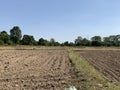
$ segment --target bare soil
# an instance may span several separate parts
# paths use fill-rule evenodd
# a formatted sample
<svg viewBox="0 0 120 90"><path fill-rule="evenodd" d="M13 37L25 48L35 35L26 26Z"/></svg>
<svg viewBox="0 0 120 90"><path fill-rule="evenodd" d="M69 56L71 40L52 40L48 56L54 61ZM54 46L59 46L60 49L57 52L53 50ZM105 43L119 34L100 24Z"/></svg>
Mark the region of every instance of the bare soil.
<svg viewBox="0 0 120 90"><path fill-rule="evenodd" d="M78 50L80 51L75 51L77 52L81 55L91 64L96 68L94 69L96 69L102 73L108 80L115 83L120 84L120 50Z"/></svg>
<svg viewBox="0 0 120 90"><path fill-rule="evenodd" d="M72 67L71 63L68 57L68 53L64 50L47 50L42 49L44 50L0 50L0 90L63 90L68 87L73 85L77 87L77 80L74 71L74 67Z"/></svg>

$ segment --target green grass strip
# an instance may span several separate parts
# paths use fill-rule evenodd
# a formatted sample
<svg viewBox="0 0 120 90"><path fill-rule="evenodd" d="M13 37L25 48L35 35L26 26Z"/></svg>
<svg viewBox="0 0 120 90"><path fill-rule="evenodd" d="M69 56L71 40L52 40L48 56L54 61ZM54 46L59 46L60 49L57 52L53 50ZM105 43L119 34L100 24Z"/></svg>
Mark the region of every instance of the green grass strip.
<svg viewBox="0 0 120 90"><path fill-rule="evenodd" d="M78 79L79 85L79 89L77 90L120 90L120 85L116 85L110 82L100 73L95 69L94 68L92 65L90 65L88 61L87 61L81 56L71 50L69 50L69 57L73 64L75 68Z"/></svg>

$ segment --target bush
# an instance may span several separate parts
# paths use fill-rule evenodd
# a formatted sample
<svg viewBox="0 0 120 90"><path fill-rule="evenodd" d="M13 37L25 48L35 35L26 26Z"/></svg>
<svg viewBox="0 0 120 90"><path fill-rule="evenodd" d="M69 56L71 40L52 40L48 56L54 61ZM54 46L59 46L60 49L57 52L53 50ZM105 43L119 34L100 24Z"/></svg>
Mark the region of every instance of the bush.
<svg viewBox="0 0 120 90"><path fill-rule="evenodd" d="M0 41L0 45L4 45L4 43L1 39Z"/></svg>

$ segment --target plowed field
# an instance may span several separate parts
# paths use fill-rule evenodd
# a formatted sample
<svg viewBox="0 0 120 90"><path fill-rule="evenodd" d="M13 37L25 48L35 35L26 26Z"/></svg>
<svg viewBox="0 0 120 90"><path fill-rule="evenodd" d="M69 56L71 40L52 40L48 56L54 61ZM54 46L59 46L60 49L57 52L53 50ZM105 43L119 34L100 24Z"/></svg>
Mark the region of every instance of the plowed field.
<svg viewBox="0 0 120 90"><path fill-rule="evenodd" d="M0 90L63 90L67 87L68 87L72 85L76 85L76 77L74 73L74 69L71 64L68 57L68 53L64 50L1 50L0 53Z"/></svg>
<svg viewBox="0 0 120 90"><path fill-rule="evenodd" d="M81 55L91 64L99 71L104 74L105 78L106 76L108 80L112 82L116 82L120 84L120 51L118 50L78 50L80 51L76 51Z"/></svg>

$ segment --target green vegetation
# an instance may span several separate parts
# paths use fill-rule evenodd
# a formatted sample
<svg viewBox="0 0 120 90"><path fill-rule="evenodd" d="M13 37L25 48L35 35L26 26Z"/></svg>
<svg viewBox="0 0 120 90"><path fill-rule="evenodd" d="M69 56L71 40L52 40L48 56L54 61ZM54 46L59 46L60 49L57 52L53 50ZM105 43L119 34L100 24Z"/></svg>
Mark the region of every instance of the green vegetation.
<svg viewBox="0 0 120 90"><path fill-rule="evenodd" d="M22 36L20 28L18 26L14 26L10 31L10 35L11 41L15 44L19 44Z"/></svg>
<svg viewBox="0 0 120 90"><path fill-rule="evenodd" d="M72 62L74 65L76 73L78 77L79 86L79 90L120 90L120 86L114 85L116 84L111 83L106 79L105 78L105 77L96 70L85 60L84 59L84 58L76 53L70 50L69 51L69 57Z"/></svg>
<svg viewBox="0 0 120 90"><path fill-rule="evenodd" d="M102 41L100 36L95 36L91 38L92 42L91 43L92 46L101 46L102 45Z"/></svg>
<svg viewBox="0 0 120 90"><path fill-rule="evenodd" d="M35 45L36 43L36 42L33 36L29 35L24 35L22 41L21 40L22 45Z"/></svg>
<svg viewBox="0 0 120 90"><path fill-rule="evenodd" d="M0 45L5 45L5 44L9 45L12 44L11 39L10 41L10 36L8 35L6 31L2 31L0 34Z"/></svg>
<svg viewBox="0 0 120 90"><path fill-rule="evenodd" d="M42 38L40 38L38 42L38 45L43 46L48 46L49 45L48 41Z"/></svg>
<svg viewBox="0 0 120 90"><path fill-rule="evenodd" d="M90 39L90 40L86 38L83 38L80 36L77 37L74 42L70 42L66 41L62 43L60 43L53 38L52 38L49 40L47 40L41 37L37 42L34 38L34 36L30 35L23 35L22 37L22 32L20 28L18 26L14 26L10 31L10 35L6 33L8 32L4 31L1 31L0 34L0 45L32 45L47 46L75 46L73 47L78 46L76 47L81 46L107 46L105 47L114 46L120 46L120 35L112 35L108 37L103 37L103 38L100 36L95 36Z"/></svg>

